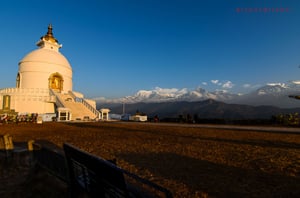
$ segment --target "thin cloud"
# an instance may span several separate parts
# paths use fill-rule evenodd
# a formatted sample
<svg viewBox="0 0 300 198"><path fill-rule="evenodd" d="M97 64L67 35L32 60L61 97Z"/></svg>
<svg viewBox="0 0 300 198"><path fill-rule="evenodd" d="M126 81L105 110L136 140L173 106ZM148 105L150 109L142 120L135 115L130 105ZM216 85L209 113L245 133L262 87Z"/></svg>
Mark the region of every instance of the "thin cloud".
<svg viewBox="0 0 300 198"><path fill-rule="evenodd" d="M211 83L216 84L218 84L219 80L211 80Z"/></svg>
<svg viewBox="0 0 300 198"><path fill-rule="evenodd" d="M300 83L300 81L292 81L292 83L295 83L293 84L299 85Z"/></svg>
<svg viewBox="0 0 300 198"><path fill-rule="evenodd" d="M251 88L251 84L243 84L242 87L245 88Z"/></svg>
<svg viewBox="0 0 300 198"><path fill-rule="evenodd" d="M206 85L205 86L209 84L206 82L202 82L202 85Z"/></svg>
<svg viewBox="0 0 300 198"><path fill-rule="evenodd" d="M222 86L222 88L226 89L230 89L233 88L234 84L230 81L225 82Z"/></svg>
<svg viewBox="0 0 300 198"><path fill-rule="evenodd" d="M242 87L246 89L253 89L261 87L263 85L257 84L253 85L251 84L245 83L247 84L243 84Z"/></svg>

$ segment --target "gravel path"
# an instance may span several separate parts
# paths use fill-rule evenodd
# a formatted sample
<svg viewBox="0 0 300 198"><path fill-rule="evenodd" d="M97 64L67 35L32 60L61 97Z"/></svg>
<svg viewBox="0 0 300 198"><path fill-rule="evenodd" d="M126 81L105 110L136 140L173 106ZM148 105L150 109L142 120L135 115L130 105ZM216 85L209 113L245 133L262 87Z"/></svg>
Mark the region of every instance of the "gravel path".
<svg viewBox="0 0 300 198"><path fill-rule="evenodd" d="M9 133L16 142L45 139L61 147L63 143L67 142L81 149L106 159L117 159L117 164L121 167L144 178L154 182L172 191L174 197L281 197L300 197L300 135L296 128L251 127L212 125L198 125L158 123L122 123L98 122L96 123L60 123L26 124L18 125L12 124L0 126L0 135ZM49 177L45 175L34 180L34 186L46 180L40 178ZM47 184L44 191L50 195L52 186ZM63 190L57 190L57 196L65 195ZM35 191L42 189L41 185Z"/></svg>

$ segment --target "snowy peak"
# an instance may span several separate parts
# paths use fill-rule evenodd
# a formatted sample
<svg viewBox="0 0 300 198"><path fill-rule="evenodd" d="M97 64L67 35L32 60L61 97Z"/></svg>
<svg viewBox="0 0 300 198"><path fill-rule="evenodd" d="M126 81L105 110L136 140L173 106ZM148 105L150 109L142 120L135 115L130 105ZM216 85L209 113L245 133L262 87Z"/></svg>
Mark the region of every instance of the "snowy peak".
<svg viewBox="0 0 300 198"><path fill-rule="evenodd" d="M126 97L125 101L127 101L127 103L138 102L160 102L171 101L175 101L182 97L183 96L188 93L188 90L186 88L182 89L177 89L173 88L169 89L165 89L158 87L157 87L153 90L146 91L148 90L142 90L138 91L135 95Z"/></svg>
<svg viewBox="0 0 300 198"><path fill-rule="evenodd" d="M267 86L262 87L257 90L256 89L256 94L259 95L274 94L272 95L277 94L283 92L284 92L288 89L290 88L285 84L283 83L273 83L271 84L272 83L265 85Z"/></svg>
<svg viewBox="0 0 300 198"><path fill-rule="evenodd" d="M218 101L229 103L243 104L252 105L270 105L274 106L287 108L294 107L300 107L300 100L293 99L287 96L292 95L300 95L300 81L291 81L286 83L270 83L250 93L242 95L231 93L227 91L223 90L219 90L210 92L200 87L193 90L190 90L186 88L179 89L175 88L164 88L156 87L152 90L140 90L135 94L131 96L127 96L123 98L115 99L96 98L95 100L99 103L128 103L126 104L143 102L144 103L176 102L183 101L190 102L201 101L211 99Z"/></svg>
<svg viewBox="0 0 300 198"><path fill-rule="evenodd" d="M209 99L220 100L222 101L231 99L236 96L238 96L236 94L232 94L222 91L213 92L209 92L204 89L199 87L194 90L189 90L186 88L181 89L171 88L169 89L157 87L155 89L151 90L141 90L132 96L128 96L123 98L118 99L106 100L106 101L102 98L94 99L99 102L106 103L131 103L144 102L148 103L153 102L164 102L187 101L199 101Z"/></svg>
<svg viewBox="0 0 300 198"><path fill-rule="evenodd" d="M287 83L271 83L264 86L260 88L253 92L244 95L239 98L234 99L233 102L239 104L245 104L258 106L259 105L268 105L280 107L285 108L289 108L300 107L300 101L295 99L290 98L289 95L300 95L300 83L297 83L297 81L291 81Z"/></svg>
<svg viewBox="0 0 300 198"><path fill-rule="evenodd" d="M182 95L187 93L188 92L186 88L179 90L174 88L170 89L165 89L158 87L154 88L156 89L150 91L142 90L137 92L134 96L135 97L141 97L145 98L158 97L158 96L164 98L176 98L181 96Z"/></svg>
<svg viewBox="0 0 300 198"><path fill-rule="evenodd" d="M271 95L276 96L285 94L296 93L300 94L300 83L297 82L299 81L290 81L292 82L284 83L270 83L256 90L255 92L251 93L252 95L255 94L259 96L266 95Z"/></svg>

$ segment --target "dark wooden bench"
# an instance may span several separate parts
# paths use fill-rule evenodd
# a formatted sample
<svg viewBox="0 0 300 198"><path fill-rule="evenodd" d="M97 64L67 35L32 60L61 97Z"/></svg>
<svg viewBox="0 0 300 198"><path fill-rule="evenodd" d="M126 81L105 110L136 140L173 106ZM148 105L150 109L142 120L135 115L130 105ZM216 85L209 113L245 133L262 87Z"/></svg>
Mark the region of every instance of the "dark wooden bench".
<svg viewBox="0 0 300 198"><path fill-rule="evenodd" d="M93 197L118 198L141 197L163 197L172 198L172 194L166 189L160 186L122 169L112 162L83 151L69 144L65 143L63 146L65 154L68 172L70 191L70 197L80 197L84 196ZM137 187L137 184L142 184L139 186L147 186L148 189L152 189L151 191L147 192ZM157 191L163 196L153 196L153 191ZM128 178L135 181L130 183Z"/></svg>

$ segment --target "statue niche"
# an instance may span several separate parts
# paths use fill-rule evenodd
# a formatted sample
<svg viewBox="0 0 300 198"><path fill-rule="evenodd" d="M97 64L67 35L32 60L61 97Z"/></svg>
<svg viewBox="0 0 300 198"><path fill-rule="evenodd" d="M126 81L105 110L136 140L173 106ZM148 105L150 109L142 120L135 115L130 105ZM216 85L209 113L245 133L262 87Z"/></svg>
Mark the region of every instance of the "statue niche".
<svg viewBox="0 0 300 198"><path fill-rule="evenodd" d="M62 91L63 89L63 80L62 76L58 73L55 73L51 75L49 79L49 88L52 89Z"/></svg>
<svg viewBox="0 0 300 198"><path fill-rule="evenodd" d="M16 83L16 88L20 88L20 73L17 74Z"/></svg>

